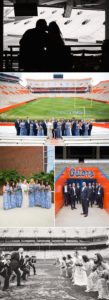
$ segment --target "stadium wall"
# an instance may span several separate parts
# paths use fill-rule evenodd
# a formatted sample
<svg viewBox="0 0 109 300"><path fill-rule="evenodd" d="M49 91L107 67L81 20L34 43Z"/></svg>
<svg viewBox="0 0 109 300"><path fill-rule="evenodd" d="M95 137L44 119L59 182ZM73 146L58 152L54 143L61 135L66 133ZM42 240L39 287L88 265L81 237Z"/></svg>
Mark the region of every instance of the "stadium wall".
<svg viewBox="0 0 109 300"><path fill-rule="evenodd" d="M77 170L81 169L81 170L93 172L93 177L87 176L79 176L79 177L76 175L72 177L71 174L71 168L69 167L65 169L57 179L55 183L55 213L57 214L59 211L64 205L64 200L63 187L67 179L88 179L93 178L91 179L96 179L98 183L99 183L103 186L104 190L104 205L103 205L105 210L109 213L109 178L107 178L105 174L98 168L92 167L94 168L86 168L88 167L80 168L75 168L75 170Z"/></svg>
<svg viewBox="0 0 109 300"><path fill-rule="evenodd" d="M44 154L43 147L24 147L24 146L19 148L19 147L14 146L12 147L0 147L0 169L3 170L7 169L14 170L18 171L21 175L23 175L27 177L31 176L33 174L38 173L44 171Z"/></svg>

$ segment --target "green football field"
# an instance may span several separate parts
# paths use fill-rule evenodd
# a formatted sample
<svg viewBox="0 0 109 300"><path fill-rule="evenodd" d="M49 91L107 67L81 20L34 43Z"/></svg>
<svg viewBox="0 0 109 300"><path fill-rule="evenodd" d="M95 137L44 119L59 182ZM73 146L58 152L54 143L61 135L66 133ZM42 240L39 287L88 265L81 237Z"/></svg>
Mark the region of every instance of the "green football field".
<svg viewBox="0 0 109 300"><path fill-rule="evenodd" d="M42 120L40 119L45 119L47 120L52 118L63 119L63 118L68 119L74 118L79 119L84 119L82 118L89 120L89 119L94 120L109 120L109 104L102 103L84 99L78 98L40 98L35 101L29 102L20 106L0 114L0 119L3 120L15 120L16 118L25 119L28 117L31 119Z"/></svg>

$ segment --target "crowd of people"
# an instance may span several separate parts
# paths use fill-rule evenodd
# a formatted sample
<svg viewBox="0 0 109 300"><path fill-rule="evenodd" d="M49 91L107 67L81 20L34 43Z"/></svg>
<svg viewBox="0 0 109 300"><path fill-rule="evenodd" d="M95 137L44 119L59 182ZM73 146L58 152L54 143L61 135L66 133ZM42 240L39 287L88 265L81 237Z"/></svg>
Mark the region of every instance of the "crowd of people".
<svg viewBox="0 0 109 300"><path fill-rule="evenodd" d="M50 22L48 26L45 19L39 19L36 24L36 27L30 29L25 32L20 41L20 69L24 71L30 72L34 71L36 72L40 71L54 72L54 71L58 72L63 71L63 72L72 70L72 57L70 53L70 48L65 46L60 29L56 22L54 21Z"/></svg>
<svg viewBox="0 0 109 300"><path fill-rule="evenodd" d="M63 257L62 260L59 260L60 270L60 275L64 277L68 277L72 282L72 286L76 285L79 286L84 286L85 293L96 292L98 293L98 299L109 299L109 263L103 259L103 258L100 253L95 253L94 257L90 258L86 255L80 255L78 251L75 251L74 255L71 256L69 253L68 255Z"/></svg>
<svg viewBox="0 0 109 300"><path fill-rule="evenodd" d="M28 184L26 178L23 182L20 178L17 183L13 182L6 182L3 187L3 209L6 210L14 208L22 208L33 207L38 206L42 208L51 208L52 202L51 188L47 181L45 184L42 180L40 183L37 179L35 182L32 178Z"/></svg>
<svg viewBox="0 0 109 300"><path fill-rule="evenodd" d="M86 182L84 182L82 184L82 188L79 183L79 181L76 185L74 182L71 184L69 184L66 182L63 188L64 198L64 202L65 206L71 205L71 209L76 209L78 203L81 204L82 208L82 213L86 218L88 215L88 209L90 205L91 207L95 204L96 205L100 208L101 208L102 210L103 206L104 190L100 183L96 183L94 182L90 183L90 181L87 186Z"/></svg>
<svg viewBox="0 0 109 300"><path fill-rule="evenodd" d="M15 125L16 131L17 136L46 136L50 139L55 138L62 138L62 136L90 136L91 134L92 128L93 126L91 121L87 121L79 120L80 121L74 120L59 120L39 121L33 121L28 119L26 120L19 120L19 119L15 121Z"/></svg>
<svg viewBox="0 0 109 300"><path fill-rule="evenodd" d="M3 291L8 290L11 283L16 277L17 281L17 286L21 287L20 286L22 285L21 280L26 281L28 280L28 276L30 276L31 269L32 269L34 276L36 273L36 266L34 260L29 254L27 255L25 255L24 250L23 248L19 248L18 251L10 253L1 252L0 259L0 275L2 278L0 278L1 279L0 282L1 284L2 279L3 278L4 278Z"/></svg>

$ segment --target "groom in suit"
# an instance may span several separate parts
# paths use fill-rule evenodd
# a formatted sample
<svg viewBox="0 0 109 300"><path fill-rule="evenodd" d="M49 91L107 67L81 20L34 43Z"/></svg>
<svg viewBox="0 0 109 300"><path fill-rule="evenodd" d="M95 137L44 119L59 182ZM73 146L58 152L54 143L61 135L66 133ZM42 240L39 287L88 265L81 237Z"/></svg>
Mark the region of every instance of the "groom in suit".
<svg viewBox="0 0 109 300"><path fill-rule="evenodd" d="M23 270L24 262L24 252L23 248L19 248L19 250L15 252L13 252L11 256L10 263L11 272L14 271L17 276L17 286L21 286L21 270ZM10 275L12 274L7 275L6 273L4 284L4 286L3 290L5 290L9 288L9 283ZM25 272L24 270L23 274Z"/></svg>
<svg viewBox="0 0 109 300"><path fill-rule="evenodd" d="M89 204L88 197L88 189L86 185L86 182L83 182L82 186L81 195L81 200L83 213L81 213L85 216L83 217L87 217L88 215L88 208Z"/></svg>

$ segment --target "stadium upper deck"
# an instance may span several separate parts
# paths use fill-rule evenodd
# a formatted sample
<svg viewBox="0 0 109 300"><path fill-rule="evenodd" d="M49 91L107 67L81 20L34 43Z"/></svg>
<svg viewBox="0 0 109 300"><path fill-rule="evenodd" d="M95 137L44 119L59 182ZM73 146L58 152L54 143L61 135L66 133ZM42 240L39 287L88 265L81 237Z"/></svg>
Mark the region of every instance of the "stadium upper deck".
<svg viewBox="0 0 109 300"><path fill-rule="evenodd" d="M20 84L20 78L15 76L4 74L0 74L0 109L6 107L24 102L30 101L35 98L34 97L33 95L29 90L29 89Z"/></svg>
<svg viewBox="0 0 109 300"><path fill-rule="evenodd" d="M72 10L72 12L70 18L63 18L63 14L64 10L63 8L57 8L55 9L51 7L47 8L48 7L39 7L38 10L38 16L34 17L28 17L23 19L19 18L15 19L14 14L14 9L10 8L5 8L4 11L4 21L5 23L4 28L4 32L5 40L7 35L10 40L13 35L14 39L18 38L17 39L17 43L19 43L19 40L27 29L35 27L36 21L39 19L43 18L47 21L48 25L51 21L56 21L60 28L62 33L62 35L66 43L68 44L68 41L73 44L79 42L90 42L103 41L105 37L105 12L103 11L99 11L95 10L93 11L76 9L78 10Z"/></svg>

